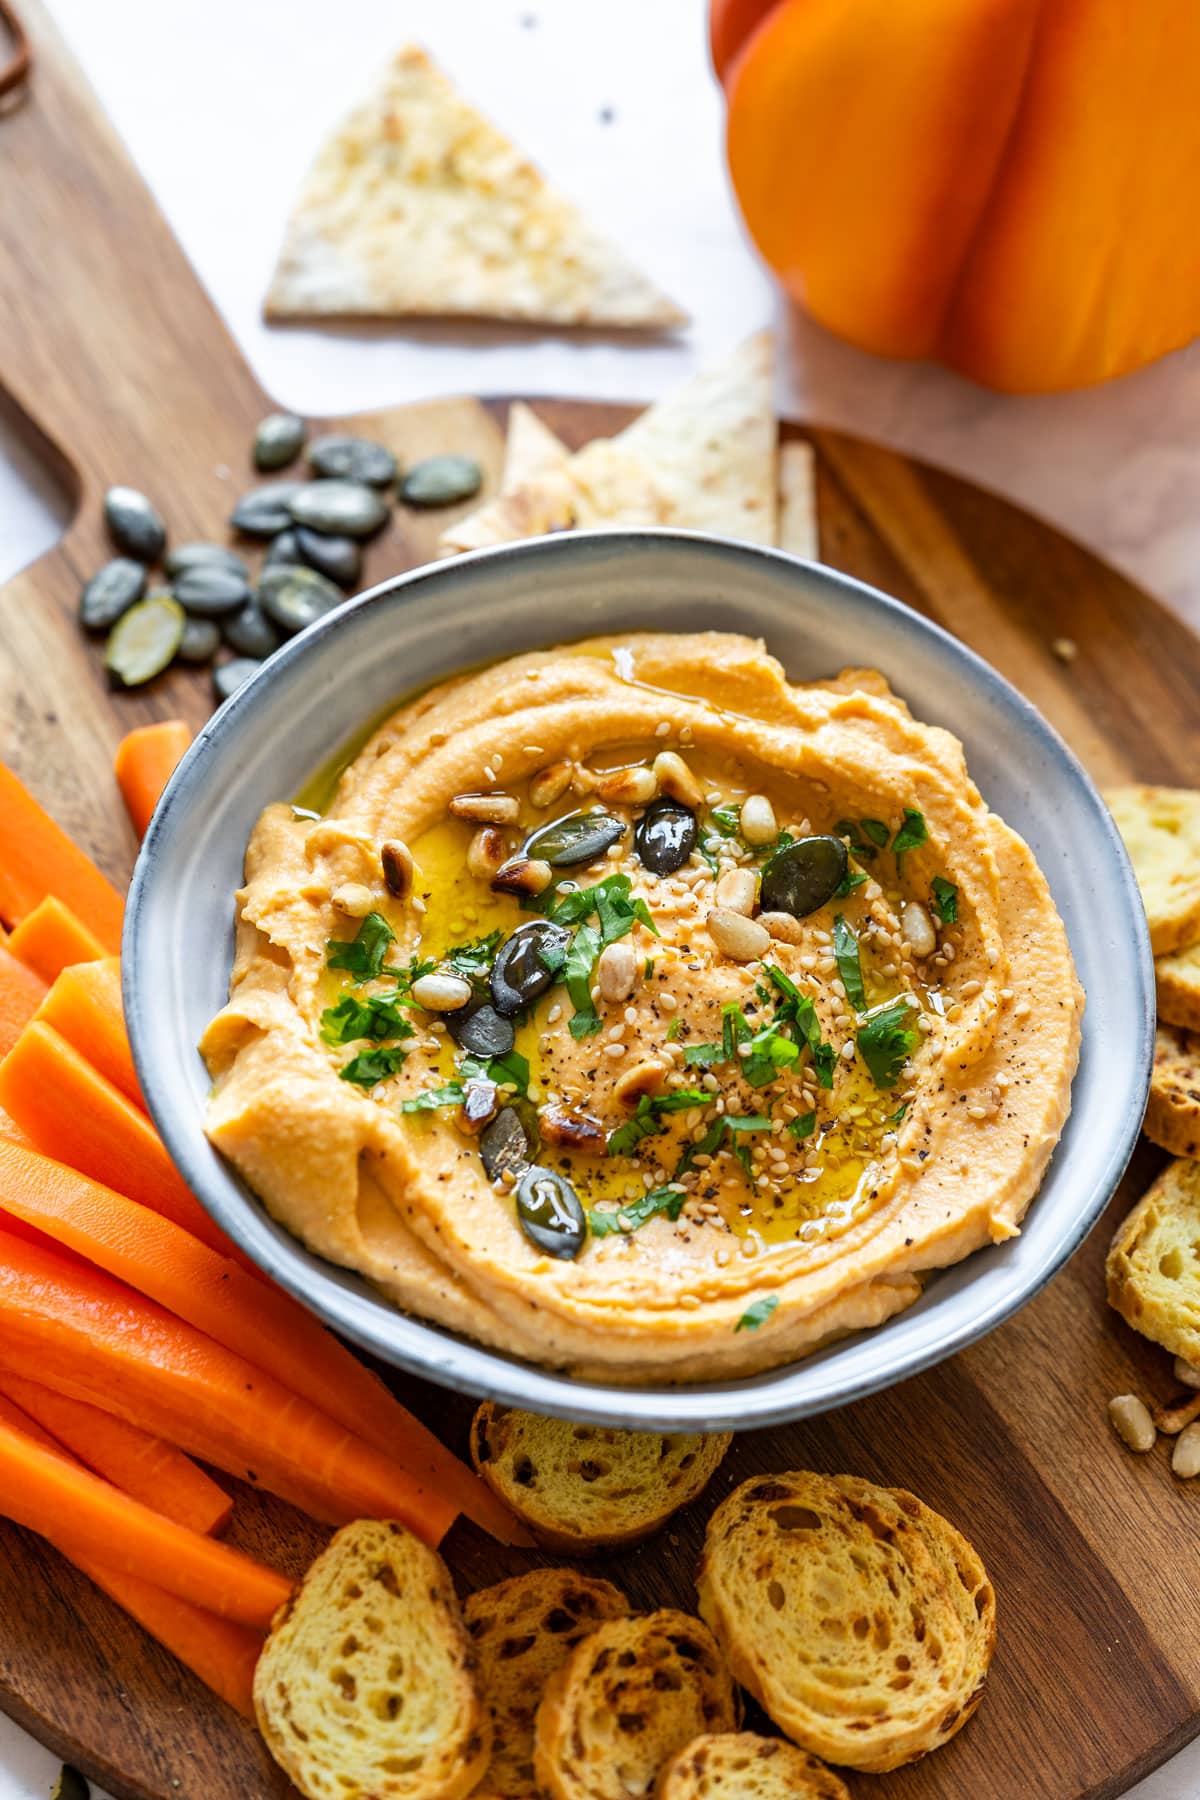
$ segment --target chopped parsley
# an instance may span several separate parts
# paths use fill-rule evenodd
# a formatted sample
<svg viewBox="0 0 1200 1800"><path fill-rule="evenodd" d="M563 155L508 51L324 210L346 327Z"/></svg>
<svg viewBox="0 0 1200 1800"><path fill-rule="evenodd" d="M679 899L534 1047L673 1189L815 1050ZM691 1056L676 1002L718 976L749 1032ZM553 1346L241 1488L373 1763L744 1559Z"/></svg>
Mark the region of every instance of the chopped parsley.
<svg viewBox="0 0 1200 1800"><path fill-rule="evenodd" d="M835 892L833 897L837 899L847 898L854 890L865 883L868 879L867 873L852 869L848 867L847 871Z"/></svg>
<svg viewBox="0 0 1200 1800"><path fill-rule="evenodd" d="M814 1135L816 1127L816 1114L814 1110L800 1116L790 1121L786 1129L791 1136L798 1140L802 1140Z"/></svg>
<svg viewBox="0 0 1200 1800"><path fill-rule="evenodd" d="M354 938L350 940L327 940L327 967L347 970L354 976L356 985L380 977L388 948L395 940L395 935L387 921L381 914L372 911L363 918Z"/></svg>
<svg viewBox="0 0 1200 1800"><path fill-rule="evenodd" d="M837 1054L832 1045L822 1039L815 1007L811 999L803 994L782 968L775 964L763 964L763 971L784 997L778 1006L778 1017L782 1020L794 1023L811 1053L814 1068L820 1087L831 1089L837 1060Z"/></svg>
<svg viewBox="0 0 1200 1800"><path fill-rule="evenodd" d="M877 1009L862 1022L857 1034L858 1051L876 1086L881 1089L894 1086L905 1062L915 1047L918 1035L915 1025L911 1022L913 1007L909 999L902 996Z"/></svg>
<svg viewBox="0 0 1200 1800"><path fill-rule="evenodd" d="M444 958L446 968L462 978L474 983L482 981L487 977L502 935L502 931L498 928L472 941L449 949Z"/></svg>
<svg viewBox="0 0 1200 1800"><path fill-rule="evenodd" d="M728 838L740 836L740 807L732 802L724 802L710 809L707 821L721 837Z"/></svg>
<svg viewBox="0 0 1200 1800"><path fill-rule="evenodd" d="M882 821L872 818L853 819L843 818L836 822L834 829L836 835L849 841L850 847L859 859L867 861L873 860L879 848L886 847L890 833L887 825Z"/></svg>
<svg viewBox="0 0 1200 1800"><path fill-rule="evenodd" d="M655 1216L663 1215L673 1222L679 1218L687 1194L668 1186L662 1186L653 1189L615 1211L602 1212L588 1208L588 1222L592 1235L599 1238L625 1231L635 1230Z"/></svg>
<svg viewBox="0 0 1200 1800"><path fill-rule="evenodd" d="M555 923L565 925L579 923L596 912L599 922L599 934L601 946L614 942L632 930L635 923L640 922L655 936L660 935L644 898L632 896L630 877L623 873L615 873L589 888L572 890L558 895L553 889L534 903L535 907Z"/></svg>
<svg viewBox="0 0 1200 1800"><path fill-rule="evenodd" d="M527 1095L530 1071L529 1061L519 1052L513 1049L503 1057L482 1059L469 1055L463 1057L459 1067L460 1081L487 1080L498 1087L513 1086L521 1096Z"/></svg>
<svg viewBox="0 0 1200 1800"><path fill-rule="evenodd" d="M861 962L859 941L853 929L839 912L834 921L833 948L840 976L845 989L847 999L857 1013L866 1010L866 997Z"/></svg>
<svg viewBox="0 0 1200 1800"><path fill-rule="evenodd" d="M903 855L908 851L917 848L928 841L928 833L923 815L920 811L910 808L905 808L901 825L892 841L891 848L896 858L898 871Z"/></svg>
<svg viewBox="0 0 1200 1800"><path fill-rule="evenodd" d="M366 1038L376 1041L411 1037L415 1030L399 1009L406 1004L398 988L394 993L371 996L362 1001L350 993L345 994L333 1008L325 1009L321 1015L321 1036L328 1045L342 1045Z"/></svg>
<svg viewBox="0 0 1200 1800"><path fill-rule="evenodd" d="M730 1115L726 1114L724 1119L730 1130L736 1133L744 1132L770 1131L772 1122L768 1116L762 1114L746 1115Z"/></svg>
<svg viewBox="0 0 1200 1800"><path fill-rule="evenodd" d="M596 1033L602 1028L602 1022L594 1007L591 994L592 972L601 948L600 934L592 925L583 923L575 933L563 963L561 972L575 1010L569 1025L570 1034L578 1040Z"/></svg>
<svg viewBox="0 0 1200 1800"><path fill-rule="evenodd" d="M339 1071L340 1078L364 1089L370 1089L397 1073L406 1059L407 1051L396 1047L379 1046L359 1053Z"/></svg>
<svg viewBox="0 0 1200 1800"><path fill-rule="evenodd" d="M722 1043L702 1043L684 1047L684 1061L686 1066L710 1069L726 1059ZM673 1035L668 1031L668 1036Z"/></svg>
<svg viewBox="0 0 1200 1800"><path fill-rule="evenodd" d="M640 1141L660 1130L665 1116L707 1103L709 1097L701 1090L684 1088L665 1095L642 1095L632 1118L609 1134L607 1146L609 1155L629 1155Z"/></svg>
<svg viewBox="0 0 1200 1800"><path fill-rule="evenodd" d="M944 924L955 924L958 919L958 889L955 884L940 876L934 876L931 885L931 892L934 909Z"/></svg>
<svg viewBox="0 0 1200 1800"><path fill-rule="evenodd" d="M648 981L652 976L655 965L655 961L654 957L648 955L645 960L643 968L643 978Z"/></svg>
<svg viewBox="0 0 1200 1800"><path fill-rule="evenodd" d="M701 1155L714 1156L722 1144L727 1132L727 1119L719 1115L711 1123L700 1140L688 1146L678 1164L675 1173L678 1180L693 1167L696 1156Z"/></svg>
<svg viewBox="0 0 1200 1800"><path fill-rule="evenodd" d="M772 1316L779 1303L777 1295L773 1294L761 1297L750 1305L740 1318L734 1328L736 1332L743 1330L756 1330Z"/></svg>
<svg viewBox="0 0 1200 1800"><path fill-rule="evenodd" d="M426 1090L403 1101L400 1108L403 1113L411 1113L433 1110L443 1106L460 1104L464 1097L464 1086L460 1080L453 1080L437 1088Z"/></svg>
<svg viewBox="0 0 1200 1800"><path fill-rule="evenodd" d="M682 1026L682 1022L679 1016L677 1015L671 1019L666 1034L667 1041L674 1041L679 1038ZM685 1049L685 1062L687 1059L687 1052Z"/></svg>

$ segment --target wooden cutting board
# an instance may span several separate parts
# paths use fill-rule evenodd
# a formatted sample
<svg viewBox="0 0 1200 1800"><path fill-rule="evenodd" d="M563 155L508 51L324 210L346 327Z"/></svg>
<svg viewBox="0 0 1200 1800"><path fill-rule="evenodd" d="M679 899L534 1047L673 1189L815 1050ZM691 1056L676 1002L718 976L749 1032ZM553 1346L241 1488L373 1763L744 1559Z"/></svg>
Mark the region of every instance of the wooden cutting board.
<svg viewBox="0 0 1200 1800"><path fill-rule="evenodd" d="M805 1465L910 1486L959 1524L982 1550L1000 1595L1000 1641L987 1700L967 1731L922 1765L851 1785L890 1800L1074 1800L1115 1796L1188 1740L1200 1725L1200 1633L1190 1595L1200 1536L1200 1490L1173 1481L1164 1450L1136 1459L1114 1442L1104 1416L1108 1397L1129 1388L1163 1396L1170 1388L1167 1358L1131 1333L1104 1307L1102 1261L1111 1228L1163 1159L1144 1145L1108 1218L1057 1281L1008 1325L935 1371L822 1420L740 1437L713 1487L712 1500L751 1472ZM146 693L114 696L73 620L80 584L107 556L98 500L111 481L129 482L156 497L176 539L218 535L236 495L253 481L247 446L267 403L46 18L23 0L38 58L32 91L0 118L0 405L36 437L79 501L64 542L0 593L0 753L116 879L127 876L135 848L110 776L111 750L131 724L178 713L198 724L211 710L207 676L175 671ZM1100 779L1196 780L1200 646L1171 614L1076 544L988 493L849 436L808 429L818 454L822 550L826 561L891 591L980 650L1046 711ZM124 1800L276 1800L290 1791L248 1729L36 1536L0 1528L0 1706ZM506 405L462 399L398 408L355 421L408 461L437 449L470 450L496 476ZM691 1576L710 1504L703 1501L647 1547L604 1564L639 1604L694 1604ZM318 1530L280 1503L239 1492L234 1539L297 1573L321 1539ZM464 1590L518 1571L536 1560L456 1526L446 1553ZM402 519L368 551L371 582L425 558L445 517ZM621 426L632 408L539 401L542 417L573 444ZM451 1395L401 1379L404 1397L462 1451L471 1406ZM1051 653L1059 636L1080 647L1070 664Z"/></svg>

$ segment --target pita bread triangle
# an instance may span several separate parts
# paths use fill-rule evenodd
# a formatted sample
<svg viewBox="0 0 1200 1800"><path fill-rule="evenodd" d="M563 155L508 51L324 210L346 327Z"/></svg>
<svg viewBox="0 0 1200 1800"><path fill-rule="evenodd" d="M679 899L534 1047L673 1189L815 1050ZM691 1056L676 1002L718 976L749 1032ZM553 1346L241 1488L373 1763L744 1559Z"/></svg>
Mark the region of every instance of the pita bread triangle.
<svg viewBox="0 0 1200 1800"><path fill-rule="evenodd" d="M444 554L575 527L589 529L635 525L664 525L701 530L768 545L777 542L777 430L773 402L773 340L763 332L683 384L614 438L596 440L516 486L508 487L444 534L440 546Z"/></svg>
<svg viewBox="0 0 1200 1800"><path fill-rule="evenodd" d="M421 49L411 46L395 55L376 88L337 128L319 151L289 220L264 310L269 318L363 315L497 318L553 325L653 329L676 327L687 317L561 196L501 133L469 106Z"/></svg>

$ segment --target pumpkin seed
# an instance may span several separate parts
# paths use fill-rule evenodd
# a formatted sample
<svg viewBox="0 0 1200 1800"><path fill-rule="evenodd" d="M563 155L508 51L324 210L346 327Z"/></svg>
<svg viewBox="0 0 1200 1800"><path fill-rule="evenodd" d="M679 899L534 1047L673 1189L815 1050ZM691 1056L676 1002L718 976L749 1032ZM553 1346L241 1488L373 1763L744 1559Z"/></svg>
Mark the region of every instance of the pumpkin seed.
<svg viewBox="0 0 1200 1800"><path fill-rule="evenodd" d="M303 564L305 560L301 552L296 528L290 527L282 531L271 540L264 555L262 569L282 563L292 566Z"/></svg>
<svg viewBox="0 0 1200 1800"><path fill-rule="evenodd" d="M801 839L776 852L764 865L760 897L761 910L766 913L782 912L799 919L815 911L832 899L847 873L848 859L846 846L839 837L818 835Z"/></svg>
<svg viewBox="0 0 1200 1800"><path fill-rule="evenodd" d="M186 622L177 655L179 660L191 664L202 664L210 662L220 646L221 640L220 627L211 619L189 618Z"/></svg>
<svg viewBox="0 0 1200 1800"><path fill-rule="evenodd" d="M257 599L252 598L239 610L223 621L223 631L226 642L243 656L264 659L278 649L282 641L282 636L275 624L264 612Z"/></svg>
<svg viewBox="0 0 1200 1800"><path fill-rule="evenodd" d="M514 1046L515 1034L512 1024L490 1004L484 1003L476 1007L447 1015L445 1021L450 1035L459 1046L470 1054L483 1058L497 1058L507 1056Z"/></svg>
<svg viewBox="0 0 1200 1800"><path fill-rule="evenodd" d="M518 1220L526 1236L535 1247L558 1259L571 1260L578 1256L587 1239L587 1221L581 1201L569 1181L554 1170L535 1164L526 1170L516 1190L516 1206Z"/></svg>
<svg viewBox="0 0 1200 1800"><path fill-rule="evenodd" d="M624 835L626 828L624 821L602 810L565 815L536 830L525 842L522 853L527 859L544 861L557 868L588 864L601 855Z"/></svg>
<svg viewBox="0 0 1200 1800"><path fill-rule="evenodd" d="M259 578L258 600L263 612L288 636L299 632L343 603L344 597L339 589L314 570L301 565L280 565L263 568Z"/></svg>
<svg viewBox="0 0 1200 1800"><path fill-rule="evenodd" d="M634 848L644 867L659 876L669 875L687 863L695 847L697 839L697 827L695 813L678 801L665 798L652 804L637 822L634 834Z"/></svg>
<svg viewBox="0 0 1200 1800"><path fill-rule="evenodd" d="M443 454L428 458L414 465L399 484L400 497L409 506L430 508L453 505L472 498L482 486L483 472L479 463L472 458L459 454Z"/></svg>
<svg viewBox="0 0 1200 1800"><path fill-rule="evenodd" d="M501 945L491 968L489 980L493 1003L501 1017L509 1018L524 1010L551 986L566 954L571 935L566 928L546 920L536 920L520 927ZM547 966L547 961L553 962L553 968Z"/></svg>
<svg viewBox="0 0 1200 1800"><path fill-rule="evenodd" d="M247 535L262 538L273 537L291 525L290 502L305 484L294 480L264 485L250 490L240 499L231 515L230 522L233 527Z"/></svg>
<svg viewBox="0 0 1200 1800"><path fill-rule="evenodd" d="M219 702L225 702L263 666L258 659L239 657L214 666L212 678L214 691Z"/></svg>
<svg viewBox="0 0 1200 1800"><path fill-rule="evenodd" d="M50 1800L90 1800L91 1791L88 1783L81 1773L71 1765L63 1765L50 1795Z"/></svg>
<svg viewBox="0 0 1200 1800"><path fill-rule="evenodd" d="M480 1134L480 1153L487 1175L494 1180L507 1171L515 1174L528 1165L530 1146L518 1113L512 1106L505 1106Z"/></svg>
<svg viewBox="0 0 1200 1800"><path fill-rule="evenodd" d="M346 434L330 434L315 440L309 451L309 461L321 477L342 479L373 486L386 487L397 477L398 465L395 456L383 446L365 439Z"/></svg>
<svg viewBox="0 0 1200 1800"><path fill-rule="evenodd" d="M257 427L253 450L253 461L259 471L275 471L289 465L299 454L305 441L306 427L301 419L293 414L278 412L265 417Z"/></svg>
<svg viewBox="0 0 1200 1800"><path fill-rule="evenodd" d="M360 546L352 537L325 535L302 526L284 536L295 536L298 558L343 588L350 588L357 584L361 575L362 553Z"/></svg>
<svg viewBox="0 0 1200 1800"><path fill-rule="evenodd" d="M80 623L88 630L107 630L144 594L146 582L144 565L130 558L119 557L113 559L95 574L82 590L79 612Z"/></svg>
<svg viewBox="0 0 1200 1800"><path fill-rule="evenodd" d="M173 595L190 615L205 618L220 617L237 612L251 597L252 590L246 577L230 569L212 563L197 565L185 570L173 583Z"/></svg>
<svg viewBox="0 0 1200 1800"><path fill-rule="evenodd" d="M194 567L211 565L226 568L247 577L249 573L248 566L233 548L215 543L196 541L179 546L169 551L165 559L165 567L169 577L176 577Z"/></svg>
<svg viewBox="0 0 1200 1800"><path fill-rule="evenodd" d="M160 515L145 495L127 486L114 486L106 493L103 505L104 515L110 535L120 550L144 562L153 562L162 554L166 539L166 527Z"/></svg>
<svg viewBox="0 0 1200 1800"><path fill-rule="evenodd" d="M386 524L390 514L388 505L375 488L359 482L331 479L302 484L290 501L290 516L295 523L331 535L343 535L363 539L373 536Z"/></svg>
<svg viewBox="0 0 1200 1800"><path fill-rule="evenodd" d="M175 657L182 639L186 618L183 609L171 595L155 594L131 607L115 625L106 644L104 663L113 677L126 687L141 685L163 671Z"/></svg>

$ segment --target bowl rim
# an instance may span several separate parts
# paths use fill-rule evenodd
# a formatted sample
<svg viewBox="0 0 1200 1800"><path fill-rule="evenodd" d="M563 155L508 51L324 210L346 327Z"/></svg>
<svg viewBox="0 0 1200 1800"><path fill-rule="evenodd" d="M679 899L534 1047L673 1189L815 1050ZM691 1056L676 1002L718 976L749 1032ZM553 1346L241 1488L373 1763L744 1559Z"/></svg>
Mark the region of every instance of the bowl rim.
<svg viewBox="0 0 1200 1800"><path fill-rule="evenodd" d="M1035 1298L1081 1247L1112 1199L1136 1146L1149 1089L1155 1024L1153 957L1139 888L1123 840L1093 780L1057 730L1010 681L952 632L869 583L779 549L702 532L649 527L569 533L513 542L426 564L383 580L285 643L202 727L172 776L143 841L130 882L122 944L122 990L133 1058L148 1110L178 1169L210 1216L269 1276L342 1336L395 1368L469 1396L530 1408L529 1385L537 1386L536 1409L546 1414L638 1429L707 1431L762 1428L840 1408L922 1372L981 1339ZM273 1250L264 1262L259 1230L267 1216L239 1175L226 1163L224 1187L214 1187L193 1155L182 1122L149 1052L141 948L153 895L158 849L180 808L203 796L191 790L209 744L237 733L265 691L289 680L296 665L317 658L349 613L369 612L431 584L436 587L472 566L530 559L569 563L601 548L608 555L684 547L736 561L803 569L821 583L846 592L949 650L967 679L981 686L1050 752L1108 842L1115 878L1134 929L1128 975L1137 993L1137 1066L1142 1072L1114 1118L1108 1148L1088 1201L1077 1210L1072 1227L1029 1278L982 1310L962 1309L963 1317L926 1347L909 1348L901 1361L838 1380L836 1356L827 1366L830 1372L801 1397L774 1393L778 1380L810 1360L804 1357L755 1375L700 1382L634 1386L583 1380L467 1338L398 1308L356 1275L317 1256L280 1227L270 1226ZM397 1344L388 1327L415 1325L418 1343L430 1337L442 1356ZM888 1332L889 1320L843 1342ZM365 1316L357 1283L372 1303ZM351 1286L332 1278L352 1275Z"/></svg>

